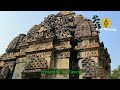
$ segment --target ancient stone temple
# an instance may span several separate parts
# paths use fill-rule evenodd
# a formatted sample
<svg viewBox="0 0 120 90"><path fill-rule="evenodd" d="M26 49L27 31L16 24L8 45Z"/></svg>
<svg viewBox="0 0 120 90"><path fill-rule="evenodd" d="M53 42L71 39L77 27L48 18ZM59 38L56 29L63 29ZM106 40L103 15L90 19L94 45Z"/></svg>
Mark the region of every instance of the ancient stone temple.
<svg viewBox="0 0 120 90"><path fill-rule="evenodd" d="M23 34L20 34L11 41L8 46L5 53L0 57L0 78L3 79L109 79L111 68L110 64L111 62L110 56L108 52L107 48L104 47L104 43L99 41L99 34L95 26L90 19L86 19L81 15L77 15L73 12L69 11L62 11L55 15L52 14L45 18L43 22L42 21L39 25L35 25L28 31L27 35ZM80 74L70 74L72 73L64 74L41 74L42 69L43 70L79 70L77 71L83 70L84 72Z"/></svg>

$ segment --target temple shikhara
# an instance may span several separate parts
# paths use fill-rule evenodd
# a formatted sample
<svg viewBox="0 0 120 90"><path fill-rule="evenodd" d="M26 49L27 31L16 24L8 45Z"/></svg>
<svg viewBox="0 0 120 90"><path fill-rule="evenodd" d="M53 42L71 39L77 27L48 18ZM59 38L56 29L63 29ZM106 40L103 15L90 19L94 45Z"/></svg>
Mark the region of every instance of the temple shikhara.
<svg viewBox="0 0 120 90"><path fill-rule="evenodd" d="M30 29L26 35L24 34L20 34L11 41L8 46L5 53L0 56L0 78L3 79L109 79L111 72L111 64L110 66L111 60L107 48L104 47L104 43L99 41L99 34L95 26L92 21L92 20L85 18L81 15L77 15L73 12L69 11L61 11L55 15L54 14L48 15L49 16L44 19L44 21L37 25L35 25ZM84 71L83 73L79 74L70 74L72 73L66 74L41 74L42 69L43 70L52 70L50 69L61 70L80 70Z"/></svg>

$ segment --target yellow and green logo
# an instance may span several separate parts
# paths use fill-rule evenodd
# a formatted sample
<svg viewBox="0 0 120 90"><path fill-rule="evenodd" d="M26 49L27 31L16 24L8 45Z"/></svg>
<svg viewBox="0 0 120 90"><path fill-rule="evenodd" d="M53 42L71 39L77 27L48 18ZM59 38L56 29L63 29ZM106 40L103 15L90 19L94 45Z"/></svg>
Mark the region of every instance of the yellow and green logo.
<svg viewBox="0 0 120 90"><path fill-rule="evenodd" d="M102 27L106 28L110 27L111 23L109 18L104 18L101 23L102 25Z"/></svg>

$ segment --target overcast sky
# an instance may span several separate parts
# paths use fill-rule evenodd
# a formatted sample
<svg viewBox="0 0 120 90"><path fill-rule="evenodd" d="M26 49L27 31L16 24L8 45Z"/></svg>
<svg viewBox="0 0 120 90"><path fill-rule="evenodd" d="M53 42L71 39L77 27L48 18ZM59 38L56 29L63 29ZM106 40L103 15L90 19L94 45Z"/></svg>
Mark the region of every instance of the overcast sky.
<svg viewBox="0 0 120 90"><path fill-rule="evenodd" d="M40 22L44 20L44 18L48 16L50 14L55 14L59 12L60 11L0 11L0 54L2 54L6 51L5 50L10 42L15 37L22 33L26 34L29 29L36 24L40 24ZM120 65L120 33L120 22L119 24L120 18L120 12L118 11L76 11L75 10L76 14L80 14L89 19L92 19L93 15L98 15L101 20L104 18L109 18L111 22L111 25L109 29L116 29L116 31L108 31L102 30L100 34L100 40L104 42L106 48L107 46L108 50L108 51L110 55L112 62L111 64L112 68L113 69Z"/></svg>

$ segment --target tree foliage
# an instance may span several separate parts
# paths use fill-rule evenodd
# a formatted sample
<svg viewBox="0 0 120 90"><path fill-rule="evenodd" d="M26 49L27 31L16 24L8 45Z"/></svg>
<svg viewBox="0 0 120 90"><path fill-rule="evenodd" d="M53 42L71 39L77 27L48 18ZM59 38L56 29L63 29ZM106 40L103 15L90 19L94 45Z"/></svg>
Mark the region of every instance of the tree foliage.
<svg viewBox="0 0 120 90"><path fill-rule="evenodd" d="M112 70L111 77L111 79L120 79L120 64L117 69Z"/></svg>

